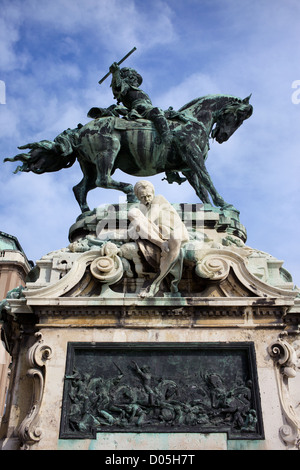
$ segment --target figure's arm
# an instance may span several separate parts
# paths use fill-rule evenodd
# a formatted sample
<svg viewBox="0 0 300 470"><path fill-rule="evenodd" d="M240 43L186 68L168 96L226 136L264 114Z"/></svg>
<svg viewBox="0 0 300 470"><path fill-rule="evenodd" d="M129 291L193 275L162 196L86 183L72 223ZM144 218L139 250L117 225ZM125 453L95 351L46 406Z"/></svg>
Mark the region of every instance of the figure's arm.
<svg viewBox="0 0 300 470"><path fill-rule="evenodd" d="M119 78L121 81L120 74L120 69L119 65L115 62L110 66L109 70L112 74L114 79L115 78Z"/></svg>
<svg viewBox="0 0 300 470"><path fill-rule="evenodd" d="M117 63L116 63L118 66L126 60L136 49L136 47L135 47L130 51ZM111 71L110 71L98 82L99 84L103 83L104 80L110 75Z"/></svg>
<svg viewBox="0 0 300 470"><path fill-rule="evenodd" d="M116 62L114 62L110 67L110 69L109 69L112 74L112 79L111 86L113 91L114 97L119 100L118 101L119 103L120 94L123 90L122 91L123 85L123 81L120 74L120 68Z"/></svg>
<svg viewBox="0 0 300 470"><path fill-rule="evenodd" d="M129 234L131 235L134 227L134 235L136 235L142 239L146 239L150 241L159 247L163 251L168 252L168 244L165 240L161 238L159 227L151 220L149 220L139 209L135 208L129 211L128 216L131 223L131 228L128 229ZM148 214L153 210L158 209L152 205L150 210ZM154 217L157 218L159 214L158 210L158 215Z"/></svg>
<svg viewBox="0 0 300 470"><path fill-rule="evenodd" d="M133 365L134 363L135 369L136 371L141 374L142 372L139 367L135 361L132 361Z"/></svg>
<svg viewBox="0 0 300 470"><path fill-rule="evenodd" d="M150 210L148 211L147 216L150 221L157 224L160 218L162 212L166 211L167 213L170 209L172 212L172 207L170 203L161 195L156 195L158 196L155 196L151 204Z"/></svg>

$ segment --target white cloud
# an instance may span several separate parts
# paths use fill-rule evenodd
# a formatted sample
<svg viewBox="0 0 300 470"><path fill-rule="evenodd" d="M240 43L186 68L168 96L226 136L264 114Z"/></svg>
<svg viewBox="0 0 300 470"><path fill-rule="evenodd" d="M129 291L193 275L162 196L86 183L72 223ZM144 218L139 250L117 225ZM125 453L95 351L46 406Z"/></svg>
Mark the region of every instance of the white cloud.
<svg viewBox="0 0 300 470"><path fill-rule="evenodd" d="M0 142L4 137L12 139L11 138L15 137L18 131L18 127L19 119L18 115L12 110L5 106L1 106L0 121Z"/></svg>
<svg viewBox="0 0 300 470"><path fill-rule="evenodd" d="M15 49L16 45L20 39L20 35L19 31L21 23L21 19L17 9L12 6L8 5L2 5L2 15L0 19L0 69L8 71L12 71L23 66L27 62L28 58L26 54L16 54Z"/></svg>
<svg viewBox="0 0 300 470"><path fill-rule="evenodd" d="M160 107L166 109L171 105L174 109L178 109L189 102L193 99L199 97L209 94L216 94L221 92L218 84L208 74L200 73L194 73L187 77L181 82L169 89L161 95L154 98L156 104Z"/></svg>
<svg viewBox="0 0 300 470"><path fill-rule="evenodd" d="M132 48L133 45L142 46L144 50L153 46L167 44L174 40L176 34L171 19L172 11L164 1L153 1L151 10L145 5L139 5L133 0L124 1L120 0L86 0L83 7L82 0L54 0L50 2L46 0L27 0L25 5L24 1L14 2L15 11L22 12L22 19L37 23L44 28L49 28L67 34L71 37L79 34L82 37L87 34L91 37L100 39L99 45L104 44L106 50L113 50L126 51L128 47Z"/></svg>

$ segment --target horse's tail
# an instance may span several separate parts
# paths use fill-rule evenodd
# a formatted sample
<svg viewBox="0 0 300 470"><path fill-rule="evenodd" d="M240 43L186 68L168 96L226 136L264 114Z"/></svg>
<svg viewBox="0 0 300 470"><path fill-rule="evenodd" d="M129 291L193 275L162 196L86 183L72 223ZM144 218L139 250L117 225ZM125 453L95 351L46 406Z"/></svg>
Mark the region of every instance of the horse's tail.
<svg viewBox="0 0 300 470"><path fill-rule="evenodd" d="M11 162L20 161L24 164L17 167L14 173L21 172L33 172L37 174L41 174L47 172L54 172L72 166L76 160L76 156L71 147L62 146L59 142L46 141L42 141L24 145L19 147L21 149L32 149L27 153L21 153L11 158L5 158L4 162L10 161Z"/></svg>

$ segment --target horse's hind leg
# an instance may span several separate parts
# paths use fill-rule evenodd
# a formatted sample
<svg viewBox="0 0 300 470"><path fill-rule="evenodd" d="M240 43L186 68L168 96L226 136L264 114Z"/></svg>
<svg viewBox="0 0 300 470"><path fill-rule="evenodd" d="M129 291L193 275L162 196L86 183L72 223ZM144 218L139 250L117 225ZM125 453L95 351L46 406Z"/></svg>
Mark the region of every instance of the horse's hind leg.
<svg viewBox="0 0 300 470"><path fill-rule="evenodd" d="M73 191L76 199L80 207L82 212L90 211L90 209L87 203L87 196L88 192L96 187L95 181L96 177L95 166L86 162L79 162L83 173L83 178L77 185L73 187Z"/></svg>

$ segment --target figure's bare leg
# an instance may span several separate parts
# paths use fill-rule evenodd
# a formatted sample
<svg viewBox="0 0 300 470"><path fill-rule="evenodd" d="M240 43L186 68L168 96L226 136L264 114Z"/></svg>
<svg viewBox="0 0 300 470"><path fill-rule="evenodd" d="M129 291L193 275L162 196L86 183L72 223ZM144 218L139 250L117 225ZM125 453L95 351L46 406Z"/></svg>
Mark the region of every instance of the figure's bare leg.
<svg viewBox="0 0 300 470"><path fill-rule="evenodd" d="M181 244L181 240L175 239L171 237L168 242L169 251L162 252L161 257L160 266L160 270L159 275L155 278L150 286L143 291L140 295L142 297L152 297L158 292L160 285L162 281L172 269L177 261L180 253Z"/></svg>
<svg viewBox="0 0 300 470"><path fill-rule="evenodd" d="M170 289L172 293L177 293L179 292L178 285L182 277L183 263L183 256L179 255L177 260L173 265L172 270L171 268L170 273L173 277L173 281L172 279Z"/></svg>
<svg viewBox="0 0 300 470"><path fill-rule="evenodd" d="M168 251L168 242L162 238L158 226L151 222L139 209L135 208L134 211L129 211L128 216L131 223L134 228L140 239L146 239L150 241L156 245L164 251Z"/></svg>

